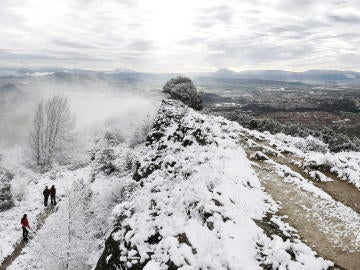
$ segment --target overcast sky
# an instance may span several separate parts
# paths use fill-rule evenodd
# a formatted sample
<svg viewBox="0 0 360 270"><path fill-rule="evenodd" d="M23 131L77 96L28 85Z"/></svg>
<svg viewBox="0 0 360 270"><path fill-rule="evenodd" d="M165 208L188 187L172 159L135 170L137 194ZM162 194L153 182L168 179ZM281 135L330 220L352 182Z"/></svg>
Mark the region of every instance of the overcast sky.
<svg viewBox="0 0 360 270"><path fill-rule="evenodd" d="M360 70L360 0L214 0L36 0L0 0L0 67L53 67L99 69L131 68L139 71L170 72L206 71L226 67L236 70L261 69L276 69L297 70L320 69Z"/></svg>

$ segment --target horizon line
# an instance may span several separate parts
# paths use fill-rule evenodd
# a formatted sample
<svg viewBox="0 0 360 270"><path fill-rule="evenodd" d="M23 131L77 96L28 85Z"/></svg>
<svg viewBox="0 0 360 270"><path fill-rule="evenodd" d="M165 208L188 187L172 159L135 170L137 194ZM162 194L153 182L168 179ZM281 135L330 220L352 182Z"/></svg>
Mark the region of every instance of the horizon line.
<svg viewBox="0 0 360 270"><path fill-rule="evenodd" d="M266 71L279 71L297 73L302 73L312 71L326 71L349 72L353 72L360 73L360 70L344 69L320 69L322 68L297 70L285 69L237 69L225 67L220 68L216 69L212 69L199 71L172 71L168 72L164 71L152 71L123 67L125 68L101 69L82 68L70 67L71 68L63 67L50 66L46 67L39 67L35 68L31 67L0 67L0 71L3 70L11 70L22 71L20 70L29 71L35 71L33 72L41 71L46 72L44 71L49 71L54 70L53 72L79 71L100 72L128 73L139 73L162 74L180 74L203 73L214 73L222 70L226 70L230 72L239 73L245 72Z"/></svg>

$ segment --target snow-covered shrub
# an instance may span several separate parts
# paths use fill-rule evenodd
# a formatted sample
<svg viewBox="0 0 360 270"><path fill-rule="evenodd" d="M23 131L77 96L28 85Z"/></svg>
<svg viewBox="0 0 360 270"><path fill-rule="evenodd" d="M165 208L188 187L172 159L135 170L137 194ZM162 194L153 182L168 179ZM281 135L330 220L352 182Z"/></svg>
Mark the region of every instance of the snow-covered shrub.
<svg viewBox="0 0 360 270"><path fill-rule="evenodd" d="M190 78L182 76L178 76L175 78L173 78L166 82L167 83L163 86L163 90L161 90L165 93L170 93L170 92L173 88L176 85L184 83L192 83L192 80Z"/></svg>
<svg viewBox="0 0 360 270"><path fill-rule="evenodd" d="M150 132L153 124L152 122L153 120L149 114L148 114L146 118L146 119L143 120L141 125L136 129L133 135L130 139L129 143L130 147L135 147L135 146L145 142L147 136Z"/></svg>
<svg viewBox="0 0 360 270"><path fill-rule="evenodd" d="M6 170L2 168L0 168L0 211L2 211L6 210L10 208L14 205L12 197L11 188L11 181L13 177L11 173Z"/></svg>
<svg viewBox="0 0 360 270"><path fill-rule="evenodd" d="M338 177L354 185L360 190L360 153L356 152L322 153L317 153L311 152L306 154L304 158L303 166L309 169L335 173Z"/></svg>
<svg viewBox="0 0 360 270"><path fill-rule="evenodd" d="M305 152L313 151L315 152L326 153L328 149L327 145L318 139L317 139L312 136L309 136L304 139L306 140L297 140L294 144L295 147Z"/></svg>
<svg viewBox="0 0 360 270"><path fill-rule="evenodd" d="M352 140L347 136L343 134L337 134L331 133L326 139L326 140L329 145L329 147L332 152L351 151L360 151L360 141L356 139L356 138Z"/></svg>
<svg viewBox="0 0 360 270"><path fill-rule="evenodd" d="M113 173L122 174L129 171L133 170L135 162L134 157L131 153L130 150L125 147L119 146L121 147L103 149L96 153L96 169L101 171L108 175Z"/></svg>
<svg viewBox="0 0 360 270"><path fill-rule="evenodd" d="M190 78L184 77L179 76L179 77L171 79L165 84L163 88L163 92L169 93L171 98L176 99L181 101L188 106L196 110L201 110L203 105L203 97L202 93L198 92L196 87Z"/></svg>
<svg viewBox="0 0 360 270"><path fill-rule="evenodd" d="M22 148L18 146L12 148L2 152L0 155L0 171L3 170L5 173L5 178L7 181L3 182L0 178L0 183L7 183L5 189L9 191L14 202L22 200L26 192L27 185L35 176L33 171L29 168L28 168L26 151ZM2 173L0 172L0 177L1 178Z"/></svg>
<svg viewBox="0 0 360 270"><path fill-rule="evenodd" d="M292 123L282 124L277 121L273 119L257 119L250 115L240 112L222 112L221 115L232 121L236 121L237 122L246 128L263 132L267 131L273 134L281 133L295 137L307 138L307 137L311 136L320 140L324 143L327 144L330 151L335 153L343 151L360 151L360 140L357 138L351 138L344 134L339 133L327 127L323 128L313 128L307 127L299 123ZM324 148L318 144L317 146L313 145L316 149L317 147Z"/></svg>
<svg viewBox="0 0 360 270"><path fill-rule="evenodd" d="M194 84L192 83L183 83L175 86L170 92L170 97L181 101L185 104L192 108L196 110L198 110L202 109L202 94L198 92Z"/></svg>
<svg viewBox="0 0 360 270"><path fill-rule="evenodd" d="M124 142L125 140L123 136L119 133L118 132L114 132L106 131L104 135L104 140L109 144L113 146L115 146L119 144Z"/></svg>
<svg viewBox="0 0 360 270"><path fill-rule="evenodd" d="M117 170L113 162L115 159L115 154L113 149L111 148L105 148L107 149L103 149L97 153L96 161L97 165L97 169L101 170L102 171L107 174L110 174Z"/></svg>
<svg viewBox="0 0 360 270"><path fill-rule="evenodd" d="M110 143L106 138L98 142L96 147L92 150L90 154L90 158L93 162L95 174L98 172L102 172L108 175L113 174L120 176L134 170L136 162L135 157L132 152L127 143L118 143L114 146L112 139Z"/></svg>
<svg viewBox="0 0 360 270"><path fill-rule="evenodd" d="M320 140L311 136L306 137L306 138L299 137L295 137L288 135L283 134L285 133L278 133L274 135L272 135L268 132L264 132L263 134L268 134L268 138L271 138L271 140L276 141L276 144L278 148L285 152L287 151L304 153L313 152L325 153L329 151L328 149L328 145L324 143Z"/></svg>
<svg viewBox="0 0 360 270"><path fill-rule="evenodd" d="M11 191L13 198L17 200L18 201L22 201L25 195L27 187L28 181L29 180L24 177L22 177L18 175L15 175L15 176L11 182Z"/></svg>

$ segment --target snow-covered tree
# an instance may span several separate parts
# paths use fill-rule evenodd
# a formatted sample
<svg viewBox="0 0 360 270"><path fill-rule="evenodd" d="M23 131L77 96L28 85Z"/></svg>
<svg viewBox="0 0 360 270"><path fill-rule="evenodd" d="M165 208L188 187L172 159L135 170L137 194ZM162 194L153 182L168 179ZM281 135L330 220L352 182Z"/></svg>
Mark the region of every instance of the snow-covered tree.
<svg viewBox="0 0 360 270"><path fill-rule="evenodd" d="M85 181L81 179L74 182L70 189L66 190L66 199L67 227L67 242L66 269L78 269L86 263L86 252L80 244L79 246L79 241L85 241L86 235L86 210L89 206L88 205L90 202L92 194L88 184L84 182Z"/></svg>
<svg viewBox="0 0 360 270"><path fill-rule="evenodd" d="M74 127L74 117L71 112L70 105L68 99L63 96L57 95L50 98L45 102L41 101L38 105L35 112L32 129L30 133L30 144L34 159L36 164L44 168L50 165L55 156L61 157L61 151L65 149L65 144L71 140Z"/></svg>
<svg viewBox="0 0 360 270"><path fill-rule="evenodd" d="M1 167L0 168L0 212L3 211L10 209L14 204L11 192L11 179L12 181L13 176L10 172L5 169Z"/></svg>
<svg viewBox="0 0 360 270"><path fill-rule="evenodd" d="M163 92L166 93L170 93L170 92L174 87L176 85L184 83L193 83L191 79L187 77L181 76L177 76L176 78L172 78L166 82L166 83L163 87Z"/></svg>
<svg viewBox="0 0 360 270"><path fill-rule="evenodd" d="M169 93L171 98L179 100L190 107L196 110L202 109L203 101L202 93L199 92L194 84L191 79L186 77L179 76L171 79L163 86L163 92Z"/></svg>

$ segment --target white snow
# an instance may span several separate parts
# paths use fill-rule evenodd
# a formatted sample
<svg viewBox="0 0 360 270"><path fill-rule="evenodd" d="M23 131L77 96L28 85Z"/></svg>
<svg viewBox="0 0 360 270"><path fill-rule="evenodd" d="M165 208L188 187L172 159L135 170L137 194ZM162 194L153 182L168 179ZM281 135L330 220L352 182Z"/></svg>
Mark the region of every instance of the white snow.
<svg viewBox="0 0 360 270"><path fill-rule="evenodd" d="M345 153L331 154L325 151L327 147L313 137L303 139L246 130L237 124L219 117L207 116L192 110L175 101L166 101L159 111L157 118L158 127L152 130L153 142L129 148L130 139L113 146L99 141L94 148L97 153L110 149L115 158L110 161L117 173L107 175L102 172L100 157L96 156L95 161L75 170L63 167L42 175L36 174L22 167L17 167L12 159L4 159L1 164L15 172L15 177L12 183L12 192L17 199L15 207L0 213L0 261L10 254L21 238L20 218L24 213L28 214L31 227L36 227L35 217L43 211L42 192L44 186L56 184L60 200L56 209L46 220L44 225L23 250L22 254L12 263L8 270L33 269L45 269L50 270L65 269L67 262L71 269L90 269L95 266L104 248L104 243L117 221L122 220L110 237L119 242L121 254L119 259L127 269L142 264L146 270L167 269L170 263L181 269L262 269L262 265L270 265L275 269L327 269L333 263L320 257L309 247L297 238L295 230L274 213L280 208L265 191L252 168L256 163L249 161L239 143L240 134L250 134L253 138L268 141L270 145L276 145L276 150L263 145L260 150L270 155L282 156L282 150L292 152L304 159L304 166L326 164L343 179L359 186L359 153ZM328 204L335 205L353 225L358 219L351 210L336 202L329 195L289 168L272 161L265 161L276 168L277 173L292 183L322 199L323 203L318 207L324 207ZM286 237L293 237L291 241L275 235L268 236L255 222L273 213L271 220ZM132 179L134 164L139 161L138 173L142 177L136 182ZM329 180L320 172L313 170L309 174L323 181ZM104 259L108 263L114 259L110 254ZM268 158L264 153L256 152L260 157ZM68 243L69 225L72 240ZM322 152L313 152L316 147ZM257 145L254 140L247 143ZM19 158L19 154L10 156ZM72 210L69 218L69 206ZM324 232L330 228L321 228Z"/></svg>
<svg viewBox="0 0 360 270"><path fill-rule="evenodd" d="M241 129L237 124L227 121L222 118L205 116L187 109L175 102L170 102L157 119L173 118L163 131L164 135L160 140L145 148L140 157L141 167L143 171L158 164L159 168L143 180L143 187L135 192L131 200L118 205L113 212L115 216L122 217L121 229L113 236L120 241L121 258L124 263L134 263L126 246L135 246L141 261L147 262L144 269L165 269L170 261L181 269L207 269L261 269L262 259L259 254L257 243L263 246L262 253L267 255L266 262L280 268L299 269L326 269L331 263L321 258L317 258L312 250L299 241L291 243L275 236L270 240L256 224L253 219L262 219L267 211L277 210L277 206L263 190L244 151L237 143L236 135ZM196 131L200 138L190 132L182 139L177 139L176 134L183 130ZM295 251L296 261L292 260L290 255L285 251L290 248ZM192 142L191 146L181 146L185 139ZM148 241L157 235L155 244ZM178 122L176 116L183 116Z"/></svg>
<svg viewBox="0 0 360 270"><path fill-rule="evenodd" d="M251 130L241 127L241 132L247 134L256 139L269 142L267 143L276 147L276 152L274 153L268 152L266 153L279 155L279 153L286 151L304 160L300 165L306 168L313 166L320 166L324 165L330 168L330 172L334 173L341 179L354 185L360 190L360 152L353 152L355 151L334 153L329 152L327 145L318 139L311 136L306 138L294 137L280 133L274 135L267 132L262 133L255 130ZM316 173L320 181L330 181L326 177L319 172ZM252 143L256 146L260 146L265 149L267 147L258 144L249 139L248 143Z"/></svg>
<svg viewBox="0 0 360 270"><path fill-rule="evenodd" d="M319 166L324 165L329 167L331 172L335 173L338 177L354 185L360 190L360 152L353 152L325 153L312 152L304 155L304 159L303 166Z"/></svg>
<svg viewBox="0 0 360 270"><path fill-rule="evenodd" d="M312 178L318 180L322 182L330 182L334 180L330 178L325 175L319 171L310 171L309 174Z"/></svg>

